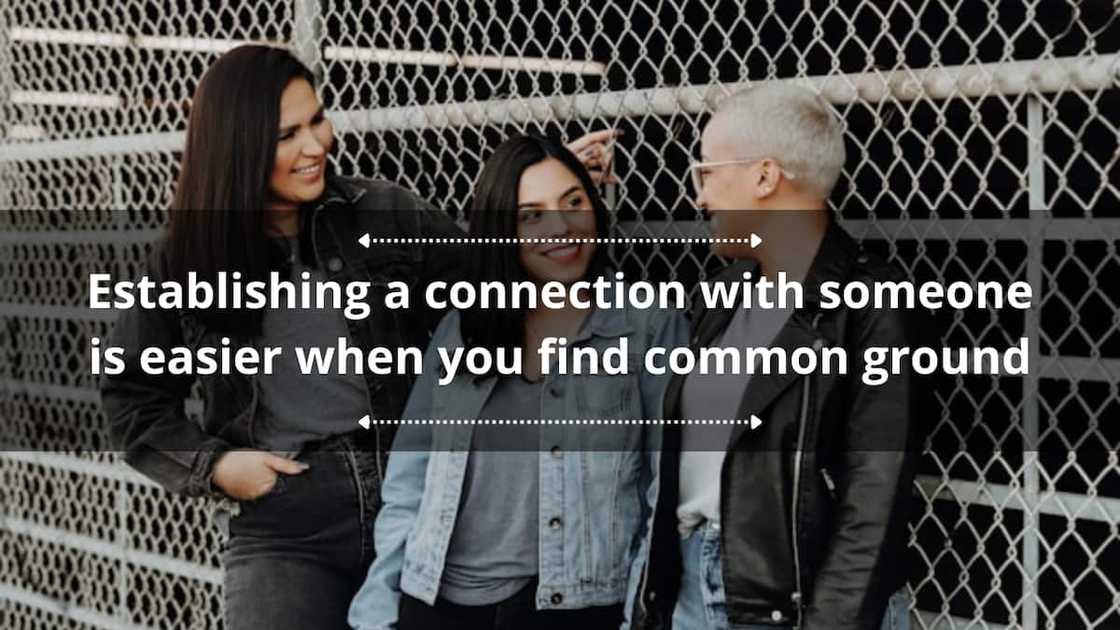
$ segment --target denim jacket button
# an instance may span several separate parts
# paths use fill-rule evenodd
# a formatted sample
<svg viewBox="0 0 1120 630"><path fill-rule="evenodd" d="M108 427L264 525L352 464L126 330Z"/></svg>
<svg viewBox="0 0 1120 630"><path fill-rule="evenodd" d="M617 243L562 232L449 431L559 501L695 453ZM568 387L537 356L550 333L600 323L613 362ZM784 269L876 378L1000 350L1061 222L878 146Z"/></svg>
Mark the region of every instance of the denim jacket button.
<svg viewBox="0 0 1120 630"><path fill-rule="evenodd" d="M343 261L337 257L332 257L328 262L328 269L332 272L338 272L342 270L343 266Z"/></svg>
<svg viewBox="0 0 1120 630"><path fill-rule="evenodd" d="M553 605L559 605L563 603L564 599L563 595L560 593L555 593L551 596L550 600Z"/></svg>
<svg viewBox="0 0 1120 630"><path fill-rule="evenodd" d="M773 621L778 622L782 620L783 616L782 612L778 610L774 610L771 614L771 618Z"/></svg>
<svg viewBox="0 0 1120 630"><path fill-rule="evenodd" d="M552 456L556 459L561 459L563 456L563 451L560 446L553 446L550 451Z"/></svg>
<svg viewBox="0 0 1120 630"><path fill-rule="evenodd" d="M558 517L549 520L549 527L555 530L562 528L562 519Z"/></svg>

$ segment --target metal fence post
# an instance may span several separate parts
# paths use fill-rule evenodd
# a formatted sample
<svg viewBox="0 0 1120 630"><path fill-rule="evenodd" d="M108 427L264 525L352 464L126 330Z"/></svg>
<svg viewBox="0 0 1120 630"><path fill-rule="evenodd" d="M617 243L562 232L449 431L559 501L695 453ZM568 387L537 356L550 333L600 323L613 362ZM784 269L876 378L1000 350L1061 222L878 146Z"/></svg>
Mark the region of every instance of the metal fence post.
<svg viewBox="0 0 1120 630"><path fill-rule="evenodd" d="M1038 382L1041 337L1040 319L1043 285L1043 248L1047 215L1045 200L1044 135L1043 105L1040 96L1027 95L1028 142L1029 235L1027 245L1027 276L1035 296L1031 309L1026 313L1024 332L1029 337L1031 369L1024 381L1023 409L1024 469L1023 505L1024 511L1022 547L1023 551L1023 602L1021 622L1023 628L1033 629L1038 627L1038 603L1037 582L1040 562L1039 553L1039 495L1040 491L1038 445L1040 433L1040 411L1041 403Z"/></svg>

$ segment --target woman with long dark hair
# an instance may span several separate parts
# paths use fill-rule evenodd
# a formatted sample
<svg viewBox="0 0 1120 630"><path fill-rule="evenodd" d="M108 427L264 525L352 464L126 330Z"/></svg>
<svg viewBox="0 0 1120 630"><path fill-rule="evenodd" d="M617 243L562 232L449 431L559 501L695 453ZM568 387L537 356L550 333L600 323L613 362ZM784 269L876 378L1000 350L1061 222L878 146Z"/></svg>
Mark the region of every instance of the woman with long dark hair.
<svg viewBox="0 0 1120 630"><path fill-rule="evenodd" d="M350 625L360 629L411 629L617 628L624 621L627 592L634 592L652 511L652 480L659 430L640 421L660 417L665 380L633 366L650 346L675 346L684 341L685 327L679 314L626 308L587 311L568 303L563 308L467 309L446 315L433 338L422 374L404 412L404 420L450 420L449 424L404 424L397 433L383 490L384 505L376 523L377 558L350 612ZM572 153L545 139L519 135L500 146L484 166L471 207L470 235L477 238L518 239L512 244L470 250L472 282L571 284L609 274L605 247L595 241L609 234L608 213L584 167ZM632 369L626 375L567 375L540 363L536 350L547 337L567 338L569 348L604 352L628 338ZM451 353L454 349L524 350L521 374L454 375L440 386L439 348ZM629 421L604 425L563 424L579 419Z"/></svg>
<svg viewBox="0 0 1120 630"><path fill-rule="evenodd" d="M341 340L360 349L423 347L440 315L417 307L406 315L383 306L388 284L403 281L415 290L429 281L458 279L463 257L458 246L419 246L420 240L463 236L451 220L412 193L391 183L334 176L327 160L335 139L309 70L286 49L248 44L225 53L204 75L194 95L167 239L150 255L147 274L153 282L199 280L234 291L236 285L282 278L293 283L363 283L374 289L363 298L371 316L361 319L345 318L339 309L278 309L220 308L174 311L135 309L122 313L111 344L125 349L125 371L102 380L103 402L113 437L128 463L168 489L189 496L214 498L226 541L223 553L226 627L235 630L251 628L340 628L345 626L347 609L373 558L372 524L380 503L379 485L392 431L387 424L362 432L359 417L398 418L408 394L409 377L345 374L303 375L293 348L334 348ZM188 418L183 407L195 383L194 376L153 375L140 368L143 349L223 348L283 348L270 374L201 376L197 379L205 406L198 421ZM597 138L583 139L589 155L604 156ZM364 249L357 239L368 232L379 244Z"/></svg>

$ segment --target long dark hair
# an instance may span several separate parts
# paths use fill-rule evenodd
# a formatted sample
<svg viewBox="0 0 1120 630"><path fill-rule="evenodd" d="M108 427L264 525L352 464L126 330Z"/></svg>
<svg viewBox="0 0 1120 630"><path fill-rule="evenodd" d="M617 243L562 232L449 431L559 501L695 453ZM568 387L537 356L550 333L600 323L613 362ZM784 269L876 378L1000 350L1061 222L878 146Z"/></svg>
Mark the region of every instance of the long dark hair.
<svg viewBox="0 0 1120 630"><path fill-rule="evenodd" d="M303 79L314 85L314 74L286 49L261 45L243 45L226 52L207 70L194 93L179 177L170 213L170 229L165 247L171 278L184 283L189 272L196 272L200 279L216 283L219 271L240 272L244 282L264 280L278 264L265 230L270 178L277 150L281 95L293 79ZM226 311L213 309L194 313L203 323L226 333L252 335L260 331L261 311Z"/></svg>
<svg viewBox="0 0 1120 630"><path fill-rule="evenodd" d="M470 238L517 238L519 189L521 178L526 169L549 158L558 160L578 178L594 210L597 238L604 238L609 231L609 217L607 208L585 167L568 149L552 141L538 136L520 135L504 141L487 161L478 180L470 209ZM486 310L473 308L461 311L460 329L466 346L490 349L520 347L525 343L525 309ZM470 279L474 282L497 281L505 284L530 280L520 261L518 244L470 247ZM608 258L606 247L599 245L589 265L586 277L597 277L607 268Z"/></svg>

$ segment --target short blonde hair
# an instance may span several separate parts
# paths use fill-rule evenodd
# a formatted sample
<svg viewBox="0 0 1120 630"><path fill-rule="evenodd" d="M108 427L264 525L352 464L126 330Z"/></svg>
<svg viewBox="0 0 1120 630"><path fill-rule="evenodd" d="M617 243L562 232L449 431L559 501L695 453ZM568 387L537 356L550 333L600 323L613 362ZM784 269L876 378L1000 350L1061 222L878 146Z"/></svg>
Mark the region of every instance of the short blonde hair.
<svg viewBox="0 0 1120 630"><path fill-rule="evenodd" d="M805 191L827 200L838 181L846 160L843 123L832 113L831 106L811 90L788 83L768 83L732 94L720 103L715 114L728 117L728 138L744 156L772 158L793 176L795 185Z"/></svg>

